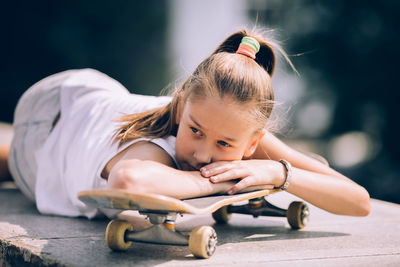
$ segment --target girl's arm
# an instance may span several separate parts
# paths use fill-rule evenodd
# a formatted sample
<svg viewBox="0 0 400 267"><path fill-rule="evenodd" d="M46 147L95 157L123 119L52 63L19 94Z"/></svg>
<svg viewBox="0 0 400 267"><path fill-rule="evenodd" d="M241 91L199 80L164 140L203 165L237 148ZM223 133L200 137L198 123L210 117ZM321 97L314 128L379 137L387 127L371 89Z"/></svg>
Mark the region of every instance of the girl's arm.
<svg viewBox="0 0 400 267"><path fill-rule="evenodd" d="M133 192L150 193L161 194L181 199L201 196L220 193L225 193L227 189L233 186L234 182L227 182L216 184L211 183L208 179L204 179L197 170L192 172L178 170L173 167L174 163L168 154L161 147L149 142L138 142L129 147L126 151L121 154L115 162L110 167L108 178L108 188L129 190Z"/></svg>
<svg viewBox="0 0 400 267"><path fill-rule="evenodd" d="M207 166L202 171L203 176L210 177L211 182L228 181L232 179L242 178L241 181L232 187L232 193L236 192L249 185L270 184L279 187L284 183L286 176L286 172L282 164L278 162L281 158L289 161L292 165L292 176L290 184L287 191L299 197L312 204L330 212L343 215L364 216L368 215L370 210L370 198L368 192L362 187L346 177L321 162L307 156L291 148L270 133L266 133L260 142L251 160L238 162L236 164L230 163L213 163Z"/></svg>
<svg viewBox="0 0 400 267"><path fill-rule="evenodd" d="M9 144L0 144L0 182L3 181L7 181L11 180L11 176L9 172L8 165L8 158L10 146Z"/></svg>

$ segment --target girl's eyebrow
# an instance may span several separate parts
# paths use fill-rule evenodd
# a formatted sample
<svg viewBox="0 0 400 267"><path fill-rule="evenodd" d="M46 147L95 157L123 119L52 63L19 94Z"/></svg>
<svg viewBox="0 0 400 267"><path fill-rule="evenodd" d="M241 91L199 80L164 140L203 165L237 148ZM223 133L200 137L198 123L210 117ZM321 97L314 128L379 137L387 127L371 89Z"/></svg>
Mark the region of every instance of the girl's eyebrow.
<svg viewBox="0 0 400 267"><path fill-rule="evenodd" d="M189 117L193 122L194 123L201 129L205 129L201 126L201 124L196 121L192 116L193 115L189 114ZM222 136L222 139L234 143L236 142L236 139L224 136Z"/></svg>
<svg viewBox="0 0 400 267"><path fill-rule="evenodd" d="M203 128L200 123L199 123L192 117L193 116L189 114L189 118L200 128Z"/></svg>

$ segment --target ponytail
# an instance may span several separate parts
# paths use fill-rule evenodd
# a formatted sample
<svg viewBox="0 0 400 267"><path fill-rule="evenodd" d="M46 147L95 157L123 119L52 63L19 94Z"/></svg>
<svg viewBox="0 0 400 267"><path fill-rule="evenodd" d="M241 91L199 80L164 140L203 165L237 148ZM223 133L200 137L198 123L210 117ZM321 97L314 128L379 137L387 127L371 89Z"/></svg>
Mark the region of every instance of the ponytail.
<svg viewBox="0 0 400 267"><path fill-rule="evenodd" d="M235 33L231 35L223 41L220 45L212 54L216 54L222 52L235 53L239 46L244 36L248 36L252 37L258 41L260 45L260 49L257 54L255 60L260 66L264 68L267 73L272 77L275 67L276 59L272 44L265 40L265 39L262 35L250 33L246 30L242 30Z"/></svg>

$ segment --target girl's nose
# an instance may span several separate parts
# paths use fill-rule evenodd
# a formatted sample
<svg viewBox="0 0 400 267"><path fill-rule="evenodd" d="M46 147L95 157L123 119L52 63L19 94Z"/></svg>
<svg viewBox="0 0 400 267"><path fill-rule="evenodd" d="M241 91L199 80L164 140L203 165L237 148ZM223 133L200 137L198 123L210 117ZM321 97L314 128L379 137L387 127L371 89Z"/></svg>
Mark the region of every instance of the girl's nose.
<svg viewBox="0 0 400 267"><path fill-rule="evenodd" d="M198 165L205 165L209 163L211 163L212 159L212 154L210 150L205 147L207 146L203 146L199 148L194 152L194 157L197 162Z"/></svg>

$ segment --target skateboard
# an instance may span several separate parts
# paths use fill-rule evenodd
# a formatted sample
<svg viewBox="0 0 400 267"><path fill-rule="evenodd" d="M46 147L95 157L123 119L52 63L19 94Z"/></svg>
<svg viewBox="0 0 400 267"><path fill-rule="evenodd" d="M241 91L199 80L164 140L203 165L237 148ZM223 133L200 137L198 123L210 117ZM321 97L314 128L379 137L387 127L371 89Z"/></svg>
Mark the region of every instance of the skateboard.
<svg viewBox="0 0 400 267"><path fill-rule="evenodd" d="M217 224L227 224L233 213L248 214L254 217L263 216L273 216L286 217L288 222L292 229L301 229L306 225L309 215L309 209L305 203L297 201L291 203L287 210L276 207L267 201L264 197L280 190L262 190L232 195L216 195L182 200L155 194L133 193L121 190L95 189L79 192L78 197L87 205L102 208L121 210L137 210L142 215L147 216L152 225L144 230L134 231L132 224L121 220L113 220L108 224L105 235L106 244L114 251L123 251L128 249L133 241L157 244L176 245L188 245L191 252L196 258L210 258L215 251L217 242L217 234L211 226L199 226L194 228L189 235L185 235L175 230L175 222L178 214L211 214ZM234 203L247 201L247 204L233 205Z"/></svg>

